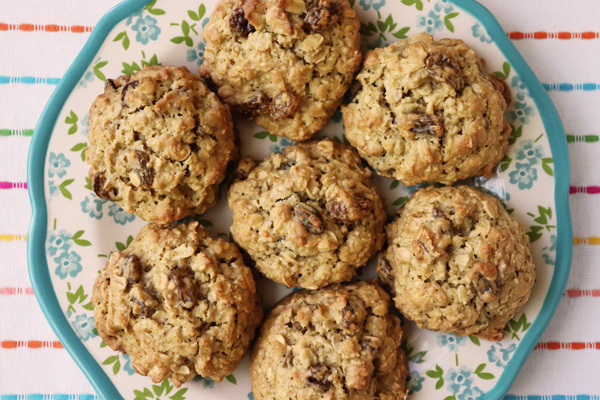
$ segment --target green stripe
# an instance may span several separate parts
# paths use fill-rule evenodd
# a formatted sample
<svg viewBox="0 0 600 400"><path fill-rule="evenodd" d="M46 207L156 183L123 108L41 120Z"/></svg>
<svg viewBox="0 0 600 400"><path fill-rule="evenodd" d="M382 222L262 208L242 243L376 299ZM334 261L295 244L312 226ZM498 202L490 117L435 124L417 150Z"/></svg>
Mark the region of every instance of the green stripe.
<svg viewBox="0 0 600 400"><path fill-rule="evenodd" d="M566 137L567 137L567 141L568 143L579 142L589 142L587 143L594 142L598 142L599 140L599 136L597 135L577 135L567 134Z"/></svg>
<svg viewBox="0 0 600 400"><path fill-rule="evenodd" d="M18 130L4 129L0 129L0 137L3 136L25 136L30 137L34 134L32 129Z"/></svg>

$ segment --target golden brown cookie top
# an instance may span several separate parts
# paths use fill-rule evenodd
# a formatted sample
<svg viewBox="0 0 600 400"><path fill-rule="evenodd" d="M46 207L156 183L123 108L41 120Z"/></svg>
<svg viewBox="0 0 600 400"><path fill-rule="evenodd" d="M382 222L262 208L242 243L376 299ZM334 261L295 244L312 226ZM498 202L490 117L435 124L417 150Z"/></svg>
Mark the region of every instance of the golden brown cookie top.
<svg viewBox="0 0 600 400"><path fill-rule="evenodd" d="M384 399L388 400L405 399L406 395L405 380L408 372L404 355L401 349L402 331L399 318L390 313L389 297L377 284L364 282L345 285L336 284L316 291L299 291L286 297L274 307L266 318L251 354L250 367L253 394L257 400L275 400L300 399L309 400L336 399L359 400Z"/></svg>
<svg viewBox="0 0 600 400"><path fill-rule="evenodd" d="M347 0L221 0L217 4L204 31L206 46L203 65L199 69L201 77L212 81L219 87L218 94L237 113L253 120L270 132L297 141L306 140L324 126L340 103L354 76L362 59L360 51L360 23Z"/></svg>
<svg viewBox="0 0 600 400"><path fill-rule="evenodd" d="M397 179L408 186L425 182L437 182L448 184L470 177L482 175L490 177L493 169L502 158L506 150L510 128L504 120L504 112L507 106L506 95L510 96L503 82L487 73L475 52L460 39L443 39L435 42L432 36L422 33L396 42L368 53L354 89L356 93L350 103L342 108L347 138L356 147L363 158L381 175Z"/></svg>
<svg viewBox="0 0 600 400"><path fill-rule="evenodd" d="M91 107L89 119L89 146L86 151L86 160L91 166L89 173L95 193L101 198L114 201L127 211L148 220L165 225L189 215L202 213L215 203L219 184L224 177L226 168L235 151L232 121L228 110L199 78L183 67L155 67L147 67L134 75L106 81L104 94L98 96Z"/></svg>
<svg viewBox="0 0 600 400"><path fill-rule="evenodd" d="M250 159L242 160L237 170L237 178L229 189L228 201L234 215L231 230L234 240L252 257L257 269L271 279L289 286L300 286L312 289L351 279L357 268L364 265L381 247L384 240L383 227L386 216L382 201L371 179L371 171L362 166L360 157L350 146L336 143L329 139L312 141L286 147L281 154L273 154L260 163Z"/></svg>
<svg viewBox="0 0 600 400"><path fill-rule="evenodd" d="M242 256L236 246L222 239L211 238L196 221L186 224L179 224L169 228L161 228L153 223L144 227L128 248L120 252L113 252L95 282L93 298L96 328L103 339L112 349L128 353L137 372L149 376L157 383L168 377L177 387L198 374L220 381L234 370L248 350L250 341L262 317L262 309L259 305L251 270L244 265Z"/></svg>
<svg viewBox="0 0 600 400"><path fill-rule="evenodd" d="M502 340L505 325L514 315L516 310L528 300L536 275L529 248L529 241L522 224L509 215L496 198L469 186L448 187L438 188L430 186L414 193L410 199L399 211L396 219L386 227L389 248L379 256L378 271L382 280L393 289L396 307L408 318L415 321L419 327L463 335L474 335L490 340Z"/></svg>

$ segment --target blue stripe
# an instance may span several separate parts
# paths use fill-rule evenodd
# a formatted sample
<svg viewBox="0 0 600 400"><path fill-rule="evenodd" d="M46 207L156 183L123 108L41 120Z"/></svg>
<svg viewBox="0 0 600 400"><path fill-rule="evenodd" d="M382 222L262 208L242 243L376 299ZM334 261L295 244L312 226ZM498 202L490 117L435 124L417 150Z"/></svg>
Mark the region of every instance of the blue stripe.
<svg viewBox="0 0 600 400"><path fill-rule="evenodd" d="M561 91L565 92L576 91L595 91L600 90L600 84L596 83L580 83L576 84L566 83L552 83L550 84L546 83L542 83L543 87L548 91Z"/></svg>
<svg viewBox="0 0 600 400"><path fill-rule="evenodd" d="M0 400L100 400L97 395L89 394L5 394L0 396Z"/></svg>
<svg viewBox="0 0 600 400"><path fill-rule="evenodd" d="M57 85L61 78L45 78L29 76L13 77L15 76L0 76L0 84L8 84L12 83L21 84L40 84Z"/></svg>
<svg viewBox="0 0 600 400"><path fill-rule="evenodd" d="M506 395L503 400L600 400L600 395L576 394L578 395L515 395Z"/></svg>

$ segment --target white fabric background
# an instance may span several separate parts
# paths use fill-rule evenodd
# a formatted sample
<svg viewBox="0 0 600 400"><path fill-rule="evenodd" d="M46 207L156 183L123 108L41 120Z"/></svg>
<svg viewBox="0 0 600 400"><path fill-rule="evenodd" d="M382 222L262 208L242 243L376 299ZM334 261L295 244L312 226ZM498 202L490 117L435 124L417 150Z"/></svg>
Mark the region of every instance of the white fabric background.
<svg viewBox="0 0 600 400"><path fill-rule="evenodd" d="M571 395L573 399L598 399L600 395L600 349L582 350L535 350L508 393L519 396L550 395ZM93 389L64 349L0 348L0 400L9 399L8 394L93 394ZM61 32L57 33L12 31L0 31L0 76L61 77L88 38L89 33ZM492 11L507 32L560 31L599 31L600 0L481 0ZM547 83L600 83L600 39L543 40L526 39L513 41L541 81ZM106 11L118 2L113 0L0 0L0 23L18 24L23 23L93 26ZM564 297L541 341L578 342L600 342L600 297L568 298ZM0 342L33 340L56 341L56 337L47 324L33 295L23 294L0 294ZM32 129L55 86L50 85L0 84L0 129ZM596 135L600 133L600 91L584 92L550 92L563 121L567 133L578 135ZM27 274L26 241L0 241L0 288L26 288L31 286ZM27 234L30 212L26 189L21 189L0 190L0 234ZM574 250L572 270L566 289L600 289L600 246L578 245ZM572 186L600 185L600 143L570 143ZM0 181L25 182L27 153L31 138L20 136L0 137ZM576 194L570 196L575 237L600 236L598 201L600 194ZM591 397L574 397L584 393Z"/></svg>

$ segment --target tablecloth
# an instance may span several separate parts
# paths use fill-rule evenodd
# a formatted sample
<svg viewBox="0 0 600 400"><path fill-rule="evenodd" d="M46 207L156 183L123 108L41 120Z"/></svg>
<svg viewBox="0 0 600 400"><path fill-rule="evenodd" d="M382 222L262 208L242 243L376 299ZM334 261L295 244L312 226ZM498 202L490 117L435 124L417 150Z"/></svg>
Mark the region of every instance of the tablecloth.
<svg viewBox="0 0 600 400"><path fill-rule="evenodd" d="M596 0L482 0L483 5L492 11L539 78L545 84L565 126L572 165L570 199L575 242L572 270L563 298L553 319L507 395L508 400L542 399L587 400L600 399L600 258L600 208L596 207L600 190L599 124L600 120L600 2ZM91 386L49 327L33 295L27 272L26 245L29 220L31 214L26 185L26 163L28 149L38 117L57 83L82 47L99 19L118 0L0 0L0 399L97 399Z"/></svg>

